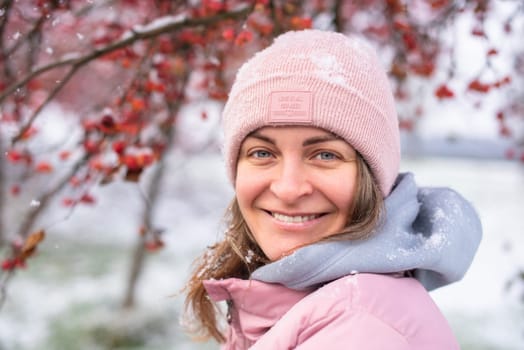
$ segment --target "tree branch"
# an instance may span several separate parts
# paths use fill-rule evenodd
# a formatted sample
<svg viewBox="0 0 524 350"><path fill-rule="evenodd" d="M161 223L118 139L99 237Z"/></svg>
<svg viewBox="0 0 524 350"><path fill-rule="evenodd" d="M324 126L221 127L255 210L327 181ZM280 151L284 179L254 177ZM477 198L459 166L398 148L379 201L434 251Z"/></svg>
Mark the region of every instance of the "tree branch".
<svg viewBox="0 0 524 350"><path fill-rule="evenodd" d="M12 0L5 0L0 6L4 10L4 14L0 18L0 50L1 56L5 62L4 69L5 74L8 79L12 77L12 74L7 61L7 56L8 56L7 52L8 50L4 47L5 43L4 42L4 38L5 30L7 25L12 4Z"/></svg>
<svg viewBox="0 0 524 350"><path fill-rule="evenodd" d="M25 218L18 230L19 236L25 238L31 230L32 226L40 214L46 207L50 200L61 190L69 183L69 181L80 168L87 163L91 156L87 153L76 162L68 173L61 179L56 183L56 185L37 199L39 205L30 212Z"/></svg>
<svg viewBox="0 0 524 350"><path fill-rule="evenodd" d="M63 59L43 66L31 72L19 81L8 86L0 96L0 104L9 95L32 79L50 70L67 65L81 66L88 62L114 51L130 45L137 41L150 39L165 33L187 28L209 25L227 19L236 19L244 17L253 11L253 6L244 6L239 9L234 11L221 13L213 16L200 18L189 19L185 18L165 17L155 21L146 26L140 27L136 26L132 31L119 40L102 48L94 50L83 56Z"/></svg>
<svg viewBox="0 0 524 350"><path fill-rule="evenodd" d="M29 119L21 128L15 136L11 139L11 144L14 144L23 137L26 131L30 128L32 124L39 114L43 109L61 90L72 77L77 70L82 66L80 65L74 65L70 70L63 78L53 89L42 104L35 110Z"/></svg>
<svg viewBox="0 0 524 350"><path fill-rule="evenodd" d="M154 38L163 33L179 30L183 28L207 25L218 22L225 19L234 19L244 17L252 11L253 7L249 6L235 11L223 13L208 17L192 19L169 17L164 17L143 27L136 26L128 35L124 35L123 38L103 48L95 50L83 56L57 61L39 68L30 73L18 82L12 83L0 96L0 103L9 95L35 77L48 71L56 68L68 65L72 65L71 69L68 73L62 80L60 84L55 87L45 100L35 111L29 119L12 139L12 145L22 138L24 134L30 127L44 107L49 103L71 78L78 69L89 62L98 58L108 53L130 45L137 41Z"/></svg>
<svg viewBox="0 0 524 350"><path fill-rule="evenodd" d="M154 207L158 200L160 194L162 181L165 175L165 171L167 166L167 162L164 151L155 169L144 197L145 206L142 218L142 225L148 231L144 234L139 236L134 249L131 265L125 291L122 307L126 309L133 307L135 303L136 285L142 272L146 256L145 244L148 235L158 235L159 233L154 232L152 225L154 211ZM172 144L175 134L174 117L178 112L181 105L180 100L172 104L168 102L169 118L169 123L170 127L165 131L166 141L167 144ZM181 91L184 91L188 80L188 76L186 74Z"/></svg>
<svg viewBox="0 0 524 350"><path fill-rule="evenodd" d="M341 0L335 0L333 7L333 24L335 28L335 31L342 33L344 32L344 22L342 16L341 10L342 10L343 1Z"/></svg>
<svg viewBox="0 0 524 350"><path fill-rule="evenodd" d="M282 31L282 27L278 18L277 14L275 1L271 0L273 1L270 1L268 6L269 6L274 27L273 30L273 35L275 36L279 35Z"/></svg>
<svg viewBox="0 0 524 350"><path fill-rule="evenodd" d="M146 52L141 59L137 66L136 71L132 78L131 78L129 83L126 89L124 89L120 95L119 100L120 100L119 105L123 104L126 96L128 95L134 82L138 80L147 73L146 63L151 57L153 53L154 45L154 41L152 41L149 46Z"/></svg>
<svg viewBox="0 0 524 350"><path fill-rule="evenodd" d="M14 270L8 270L10 271L5 271L0 277L0 311L3 306L7 297L7 286L9 281L12 277L14 274Z"/></svg>
<svg viewBox="0 0 524 350"><path fill-rule="evenodd" d="M9 49L8 47L4 53L4 54L6 58L18 50L18 49L23 43L27 41L31 41L36 35L39 35L40 31L42 28L42 26L46 19L45 16L41 16L36 22L29 32L28 32L20 37Z"/></svg>
<svg viewBox="0 0 524 350"><path fill-rule="evenodd" d="M0 248L4 246L5 241L4 234L4 228L3 215L5 205L6 197L4 193L6 187L4 183L5 181L5 162L0 162ZM0 151L2 155L4 151L3 146L2 135L0 132Z"/></svg>
<svg viewBox="0 0 524 350"><path fill-rule="evenodd" d="M90 159L90 154L86 154L78 160L67 174L52 188L37 199L39 205L27 214L19 228L18 231L19 236L25 239L31 231L31 227L53 197L62 189L67 185L72 176ZM0 274L0 311L5 301L7 296L7 291L8 283L16 271L12 268L11 270L7 270Z"/></svg>

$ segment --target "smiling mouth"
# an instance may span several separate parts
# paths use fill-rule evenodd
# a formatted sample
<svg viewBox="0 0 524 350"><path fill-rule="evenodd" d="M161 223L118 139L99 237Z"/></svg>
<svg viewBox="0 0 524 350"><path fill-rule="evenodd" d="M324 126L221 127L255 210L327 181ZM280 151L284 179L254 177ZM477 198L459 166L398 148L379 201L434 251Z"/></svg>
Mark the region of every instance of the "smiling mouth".
<svg viewBox="0 0 524 350"><path fill-rule="evenodd" d="M274 218L279 221L286 223L302 223L310 221L318 218L324 215L325 214L321 214L301 215L291 216L279 213L273 212L267 212Z"/></svg>

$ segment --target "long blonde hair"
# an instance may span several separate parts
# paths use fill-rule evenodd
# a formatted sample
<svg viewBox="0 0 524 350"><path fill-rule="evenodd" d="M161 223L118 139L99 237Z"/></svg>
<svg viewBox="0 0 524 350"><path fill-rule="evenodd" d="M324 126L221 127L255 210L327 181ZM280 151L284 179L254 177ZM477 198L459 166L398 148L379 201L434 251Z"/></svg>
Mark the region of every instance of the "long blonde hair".
<svg viewBox="0 0 524 350"><path fill-rule="evenodd" d="M249 279L252 272L257 268L270 262L256 242L245 221L240 211L236 198L234 198L224 219L229 225L224 238L217 243L209 247L205 253L194 261L194 269L188 284L185 289L187 293L185 304L185 317L189 332L199 339L204 340L211 337L220 342L224 342L225 338L219 326L220 322L220 311L217 305L209 299L202 282L209 279L239 278L244 279ZM370 235L380 222L383 205L383 199L382 194L368 166L359 154L357 160L357 192L353 209L348 215L348 224L342 232L330 236L322 240L349 240L360 239Z"/></svg>

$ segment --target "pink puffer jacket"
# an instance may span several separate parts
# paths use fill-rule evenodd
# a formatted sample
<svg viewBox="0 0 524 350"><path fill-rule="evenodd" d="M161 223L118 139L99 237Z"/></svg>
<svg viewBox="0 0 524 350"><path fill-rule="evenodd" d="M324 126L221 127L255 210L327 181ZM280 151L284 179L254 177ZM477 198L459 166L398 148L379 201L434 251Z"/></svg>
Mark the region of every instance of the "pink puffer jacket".
<svg viewBox="0 0 524 350"><path fill-rule="evenodd" d="M328 284L310 293L292 290L280 285L251 280L230 279L204 281L206 289L214 301L232 300L231 321L224 349L278 350L282 349L321 350L451 350L460 349L448 324L427 292L417 280L410 278L373 274L357 274L344 277Z"/></svg>

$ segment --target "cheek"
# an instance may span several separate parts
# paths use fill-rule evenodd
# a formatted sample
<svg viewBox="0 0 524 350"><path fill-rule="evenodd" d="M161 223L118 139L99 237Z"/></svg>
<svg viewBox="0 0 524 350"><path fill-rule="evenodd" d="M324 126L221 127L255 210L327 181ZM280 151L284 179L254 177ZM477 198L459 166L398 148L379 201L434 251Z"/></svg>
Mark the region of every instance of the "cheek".
<svg viewBox="0 0 524 350"><path fill-rule="evenodd" d="M355 202L357 195L357 188L358 184L357 179L357 171L352 171L336 179L336 184L330 186L331 199L335 203L338 208L349 215L352 211L354 207Z"/></svg>
<svg viewBox="0 0 524 350"><path fill-rule="evenodd" d="M263 188L262 180L261 180L260 176L256 176L256 174L252 174L246 167L239 166L237 170L236 178L235 183L235 191L236 195L241 211L245 214L245 209L251 205Z"/></svg>
<svg viewBox="0 0 524 350"><path fill-rule="evenodd" d="M238 181L235 187L235 192L240 211L245 218L246 214L246 209L251 201L251 196L248 189L244 188L241 183L239 186Z"/></svg>

